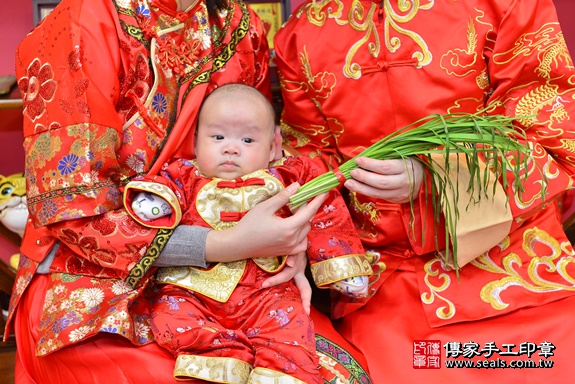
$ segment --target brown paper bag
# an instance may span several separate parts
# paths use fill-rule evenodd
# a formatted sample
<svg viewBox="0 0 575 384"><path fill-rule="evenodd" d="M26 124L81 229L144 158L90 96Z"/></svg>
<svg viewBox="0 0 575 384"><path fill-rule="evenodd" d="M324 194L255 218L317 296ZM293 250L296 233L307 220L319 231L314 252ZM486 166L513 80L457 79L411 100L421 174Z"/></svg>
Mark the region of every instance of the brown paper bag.
<svg viewBox="0 0 575 384"><path fill-rule="evenodd" d="M479 187L472 192L475 199L470 200L470 193L467 189L470 179L470 174L466 164L465 155L450 154L448 173L444 171L445 162L442 154L432 155L434 167L442 178L448 177L459 194L456 204L460 215L456 219L455 240L457 244L457 264L460 268L498 244L508 235L511 227L512 219L511 209L506 203L506 194L493 172L487 185L487 197L483 191L479 200ZM449 202L451 217L455 218L455 211L454 192L447 186L446 191L446 198ZM438 252L449 267L454 267L452 249L446 259L446 251ZM481 162L479 171L482 176L486 165ZM446 202L442 200L441 205L444 215L446 211ZM493 183L497 183L495 193L493 193Z"/></svg>

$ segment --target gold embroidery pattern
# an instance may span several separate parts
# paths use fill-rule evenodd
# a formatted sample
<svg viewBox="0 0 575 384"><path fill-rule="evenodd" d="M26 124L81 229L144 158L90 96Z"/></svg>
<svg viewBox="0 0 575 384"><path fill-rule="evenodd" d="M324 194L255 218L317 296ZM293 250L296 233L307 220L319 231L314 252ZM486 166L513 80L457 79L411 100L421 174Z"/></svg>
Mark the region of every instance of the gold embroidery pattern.
<svg viewBox="0 0 575 384"><path fill-rule="evenodd" d="M281 258L281 262L278 257L272 257L254 258L251 260L255 263L262 269L267 272L273 273L277 271L285 265L285 261L287 260L287 256Z"/></svg>
<svg viewBox="0 0 575 384"><path fill-rule="evenodd" d="M534 146L530 141L528 144L532 151L531 156L527 161L527 166L522 172L521 176L528 180L531 175L535 172L538 172L540 177L536 179L538 184L536 188L532 188L528 189L533 193L529 195L525 192L520 192L512 185L513 192L512 196L509 197L513 199L516 206L522 209L526 209L533 205L537 200L542 199L547 185L547 179L557 177L550 172L550 166L552 165L553 161L550 155L537 142ZM542 159L545 156L547 160L540 168L534 160L535 159ZM493 170L493 165L494 159L488 159L488 167ZM509 156L507 158L512 164L516 160Z"/></svg>
<svg viewBox="0 0 575 384"><path fill-rule="evenodd" d="M361 216L361 219L357 222L361 223L360 232L360 237L369 237L374 238L378 235L377 223L380 217L377 207L374 202L366 202L360 203L355 192L350 192L349 196L350 202L351 214L355 216L356 214Z"/></svg>
<svg viewBox="0 0 575 384"><path fill-rule="evenodd" d="M185 380L191 378L195 378L205 380L210 382L225 383L247 383L251 369L251 365L245 362L233 358L215 357L210 357L191 355L178 355L173 373L175 379L180 380Z"/></svg>
<svg viewBox="0 0 575 384"><path fill-rule="evenodd" d="M320 1L309 3L308 6L302 8L296 17L300 17L305 13L310 23L317 26L322 26L328 18L334 18L339 24L341 19L343 11L344 6L342 2L338 0L320 0Z"/></svg>
<svg viewBox="0 0 575 384"><path fill-rule="evenodd" d="M296 148L302 147L308 144L311 140L309 136L305 135L298 131L293 128L282 120L281 123L281 131L297 140L297 142L295 145Z"/></svg>
<svg viewBox="0 0 575 384"><path fill-rule="evenodd" d="M302 72L305 75L307 82L286 81L280 72L280 79L282 87L288 92L292 92L303 91L307 94L317 107L321 110L321 106L320 99L323 100L327 99L331 95L336 83L336 77L333 73L324 71L314 75L312 71L306 46L305 45L299 55L301 64Z"/></svg>
<svg viewBox="0 0 575 384"><path fill-rule="evenodd" d="M499 273L507 276L487 284L482 289L480 295L483 301L490 304L495 310L502 310L509 307L500 296L509 286L521 287L531 292L538 293L554 292L560 290L575 291L575 276L570 276L567 270L568 264L575 262L575 253L569 243L560 244L557 240L544 231L537 228L526 230L523 237L523 249L531 258L525 268L519 255L511 253L502 258L502 266L497 265L485 254L472 263L474 266L492 273ZM540 275L544 268L546 273L553 273L554 281L547 280ZM543 253L541 247L547 247L548 251L546 256L536 256ZM518 269L527 269L527 276L523 276ZM570 255L560 258L563 253Z"/></svg>
<svg viewBox="0 0 575 384"><path fill-rule="evenodd" d="M215 178L208 183L199 191L196 201L196 208L199 215L213 228L217 230L223 230L235 226L237 222L230 221L226 222L220 219L220 212L247 212L260 202L266 200L283 189L282 183L277 179L263 170L258 170L242 177L243 181L254 177L264 179L265 185L255 185L232 188L218 187L218 183L224 179ZM176 285L201 293L217 301L226 302L242 277L247 262L244 260L230 263L219 263L209 270L191 267L161 268L157 275L158 282ZM280 261L276 258L268 258L266 259L252 259L257 265L269 272L273 272L282 267L285 260Z"/></svg>
<svg viewBox="0 0 575 384"><path fill-rule="evenodd" d="M560 122L570 118L564 107L565 101L558 92L558 86L551 84L544 84L532 90L518 101L515 112L519 116L538 115L535 117L519 119L519 122L528 128L540 123L537 117L541 117L540 112L550 111L551 113L546 123L550 129L554 122Z"/></svg>
<svg viewBox="0 0 575 384"><path fill-rule="evenodd" d="M181 267L159 268L156 279L159 284L170 284L186 288L203 294L219 302L226 302L229 298L243 275L247 261L243 260L233 262L216 264L213 268L206 270L190 267Z"/></svg>
<svg viewBox="0 0 575 384"><path fill-rule="evenodd" d="M515 46L512 50L494 55L493 59L496 64L508 64L517 57L531 55L536 53L541 63L535 71L545 78L550 80L550 74L553 66L565 65L569 68L574 68L563 35L559 30L559 23L547 23L536 31L525 34L516 41Z"/></svg>
<svg viewBox="0 0 575 384"><path fill-rule="evenodd" d="M424 11L429 10L433 7L435 0L428 0L422 5L422 0L406 1L401 1L397 2L400 13L394 11L392 4L396 2L391 0L384 0L383 3L386 11L385 32L386 45L392 53L397 51L401 45L401 39L398 37L391 37L390 31L390 27L397 33L411 39L418 45L421 50L413 53L411 56L418 59L418 68L427 65L431 62L432 56L423 38L418 34L412 31L406 30L399 25L410 21L416 16L419 11Z"/></svg>
<svg viewBox="0 0 575 384"><path fill-rule="evenodd" d="M242 12L242 16L237 28L231 32L231 41L222 47L222 42L220 41L228 32L235 10L230 9L224 22L224 26L217 40L213 42L215 49L208 55L202 59L202 63L196 67L199 71L213 56L212 68L199 74L194 80L192 85L185 91L184 100L191 89L199 84L209 81L211 74L223 68L226 64L236 52L237 46L244 37L248 36L250 25L250 15L246 4L230 1L230 6L239 6ZM197 71L193 71L180 81L183 83L188 81L196 75ZM207 18L207 10L206 15Z"/></svg>
<svg viewBox="0 0 575 384"><path fill-rule="evenodd" d="M468 24L467 45L465 49L457 48L450 50L441 57L440 63L440 67L445 70L448 75L453 75L457 77L464 77L476 71L474 67L477 61L477 54L476 50L478 37L472 20L470 20Z"/></svg>
<svg viewBox="0 0 575 384"><path fill-rule="evenodd" d="M445 306L441 306L436 309L436 316L441 319L446 320L451 318L456 314L456 309L452 301L450 301L439 293L445 291L450 287L452 279L447 273L439 273L440 269L445 271L445 266L439 258L434 258L425 264L424 269L426 273L424 281L430 291L422 293L421 299L424 304L430 304L434 303L436 299L445 303ZM438 285L434 285L431 281L430 277L436 278L440 280ZM434 269L434 265L436 265L441 268Z"/></svg>
<svg viewBox="0 0 575 384"><path fill-rule="evenodd" d="M525 34L516 41L513 49L494 55L493 60L495 64L502 65L508 64L519 57L536 54L539 60L539 64L535 71L541 78L545 80L545 84L539 86L518 100L515 112L518 116L524 116L537 115L537 117L521 120L522 124L529 128L537 124L545 124L551 129L554 122L561 122L569 118L564 106L565 100L561 97L568 93L572 93L573 89L566 90L563 92L559 92L558 86L552 83L551 73L554 67L564 66L568 68L574 68L572 60L569 55L563 34L558 30L559 26L557 23L549 23L544 25L536 31ZM549 113L548 121L539 121L542 117ZM563 131L557 130L553 133L554 136L561 135ZM540 134L549 134L541 131Z"/></svg>
<svg viewBox="0 0 575 384"><path fill-rule="evenodd" d="M132 189L138 191L147 192L161 197L167 201L174 213L175 217L173 227L174 227L180 222L182 214L180 205L174 192L166 186L158 183L141 181L133 181L126 184L123 200L125 207L128 203L126 199L129 194L127 192ZM141 224L148 227L154 228L158 228L158 227L142 221L141 219L134 215L132 211L129 208L127 211L129 215Z"/></svg>
<svg viewBox="0 0 575 384"><path fill-rule="evenodd" d="M311 67L306 47L304 45L303 52L299 53L302 72L305 76L307 82L286 81L280 72L280 83L284 91L289 92L295 92L302 91L306 93L321 112L322 108L322 101L326 100L332 93L337 82L336 77L332 72L322 72L314 74ZM297 140L296 148L303 146L311 141L309 136L325 136L329 138L333 137L337 141L338 137L343 133L344 129L342 125L335 119L327 119L332 122L328 126L312 125L310 129L299 126L299 131L282 122L281 128L284 132ZM321 142L323 146L332 147L335 143L330 142L322 138ZM304 131L309 132L308 135L301 133Z"/></svg>
<svg viewBox="0 0 575 384"><path fill-rule="evenodd" d="M350 255L348 256L329 259L316 263L311 266L311 270L313 278L318 287L322 287L344 279L362 275L365 276L373 275L371 264L364 255Z"/></svg>
<svg viewBox="0 0 575 384"><path fill-rule="evenodd" d="M237 222L224 222L220 220L220 212L247 212L257 204L273 196L283 189L283 186L279 180L262 170L259 170L241 178L244 180L251 178L261 178L265 180L265 186L249 186L238 188L220 188L216 185L223 179L214 179L203 187L199 192L196 201L196 208L201 217L213 228L217 230L224 230L234 226Z"/></svg>
<svg viewBox="0 0 575 384"><path fill-rule="evenodd" d="M490 87L490 81L486 69L483 69L480 74L476 77L476 83L479 88L483 90L485 90Z"/></svg>
<svg viewBox="0 0 575 384"><path fill-rule="evenodd" d="M368 216L370 221L375 225L378 221L380 219L379 214L377 208L373 202L360 203L355 192L352 192L349 194L350 198L350 204L356 212Z"/></svg>
<svg viewBox="0 0 575 384"><path fill-rule="evenodd" d="M309 22L317 26L321 26L329 19L333 19L337 24L350 27L364 35L348 50L343 71L345 76L354 79L361 77L361 66L353 61L356 54L360 48L366 46L370 55L378 58L381 47L381 43L374 20L378 5L374 2L370 2L370 8L366 10L360 0L354 0L346 12L342 3L336 0L315 1L303 8L297 18L305 12ZM403 1L382 0L380 6L384 8L384 42L387 49L393 53L399 50L402 44L402 38L407 38L413 40L420 50L413 52L411 56L418 60L418 68L427 65L431 62L432 55L422 37L418 34L401 26L413 19L418 12L432 9L435 0L427 0L423 5L421 0ZM397 10L392 6L397 2Z"/></svg>
<svg viewBox="0 0 575 384"><path fill-rule="evenodd" d="M504 277L489 282L483 286L480 292L480 298L494 309L500 311L505 309L510 305L505 303L501 296L508 288L518 287L533 293L546 293L564 290L569 291L575 291L575 276L571 276L567 270L570 263L575 263L575 252L569 242L560 243L546 232L535 227L524 232L522 248L531 259L525 264L517 253L510 253L501 258L501 266L493 260L488 252L471 261L470 265L492 274L503 275ZM430 291L422 294L421 298L424 304L432 304L437 299L447 304L437 309L436 314L438 318L446 320L451 318L456 314L456 309L452 301L439 294L450 288L452 280L446 267L440 259L434 258L425 264L424 269L426 273L425 282ZM507 249L510 244L508 237L499 244L501 252ZM430 279L436 277L440 280L439 284L433 284ZM545 272L553 277L552 281L544 277ZM547 253L541 250L547 246ZM561 257L565 253L569 256ZM439 268L434 270L434 265ZM440 274L440 270L446 272ZM536 256L543 254L546 256Z"/></svg>

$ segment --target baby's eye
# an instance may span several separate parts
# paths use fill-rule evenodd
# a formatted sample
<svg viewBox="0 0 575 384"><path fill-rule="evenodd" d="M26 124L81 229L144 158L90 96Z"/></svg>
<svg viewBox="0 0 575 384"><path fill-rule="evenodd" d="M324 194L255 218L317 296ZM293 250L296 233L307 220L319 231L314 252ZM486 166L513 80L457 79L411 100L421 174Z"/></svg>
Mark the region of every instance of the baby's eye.
<svg viewBox="0 0 575 384"><path fill-rule="evenodd" d="M223 140L224 138L224 136L222 135L215 135L212 137L216 140Z"/></svg>
<svg viewBox="0 0 575 384"><path fill-rule="evenodd" d="M245 143L252 143L255 141L251 138L245 138L241 140Z"/></svg>

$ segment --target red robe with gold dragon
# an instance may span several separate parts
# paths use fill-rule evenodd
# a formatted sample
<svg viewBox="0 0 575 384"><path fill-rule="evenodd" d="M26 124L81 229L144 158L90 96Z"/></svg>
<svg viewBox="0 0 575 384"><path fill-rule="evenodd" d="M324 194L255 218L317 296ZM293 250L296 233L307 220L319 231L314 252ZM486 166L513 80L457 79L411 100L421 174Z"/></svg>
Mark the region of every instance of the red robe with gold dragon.
<svg viewBox="0 0 575 384"><path fill-rule="evenodd" d="M363 308L343 317L338 326L342 333L365 354L374 382L485 382L491 373L475 369L413 369L424 365L415 351L417 339L443 342L438 350L446 357L445 342L475 342L485 348L487 342L494 342L504 351L503 344L536 343L552 342L556 347L555 356L546 358L557 360L554 369L526 370L496 370L495 377L512 381L535 374L565 382L570 368L568 351L575 341L568 308L575 306L575 270L573 249L562 227L558 205L564 193L572 188L575 171L575 70L551 1L477 0L468 1L320 0L302 4L274 38L284 102L282 129L289 144L302 154L313 158L325 170L335 168L385 136L429 114L474 113L491 106L489 113L520 117L515 124L525 131L532 155L521 176L525 192L515 191L510 183L507 192L512 220L509 232L459 271L459 276L436 255L436 240L445 245L445 233L434 224L434 215L424 187L413 204L395 204L351 192L350 209L366 250L378 252L382 266L378 293ZM333 316L346 314L346 303L338 303Z"/></svg>

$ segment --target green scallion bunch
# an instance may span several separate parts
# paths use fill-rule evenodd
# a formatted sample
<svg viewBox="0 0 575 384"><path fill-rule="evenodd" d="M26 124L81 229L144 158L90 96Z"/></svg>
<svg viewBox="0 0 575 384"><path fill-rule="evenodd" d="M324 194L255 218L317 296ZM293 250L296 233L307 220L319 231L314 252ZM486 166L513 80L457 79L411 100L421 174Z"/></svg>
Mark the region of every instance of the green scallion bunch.
<svg viewBox="0 0 575 384"><path fill-rule="evenodd" d="M338 172L330 171L314 179L302 186L290 199L290 207L296 208L318 195L339 186L341 178L349 179L351 171L358 167L355 161L356 157L366 157L380 160L413 158L419 160L426 168L434 181L432 195L436 197L433 204L437 224L440 220L441 209L440 202L449 203L445 199L447 188L451 190L457 202L458 196L456 186L442 175L432 159L432 155L443 154L444 164L438 164L445 170L449 169L450 154L457 154L464 157L471 176L467 189L471 196L489 196L488 186L493 175L500 178L504 188L508 187L507 170L514 174L514 186L517 191L523 191L521 180L521 170L527 168L527 163L531 150L526 141L524 134L513 126L514 121L525 117L508 117L501 115L486 115L483 111L473 114L456 113L444 115L436 114L425 117L389 135L366 149L340 166ZM449 240L451 240L454 264L457 271L457 245L455 241L455 230L458 212L455 206L455 217L450 217L449 210L445 209L443 213L448 236L445 251L449 255ZM480 155L489 162L489 167L480 168ZM492 182L493 188L491 192L495 193L496 184ZM436 244L438 251L440 246Z"/></svg>

